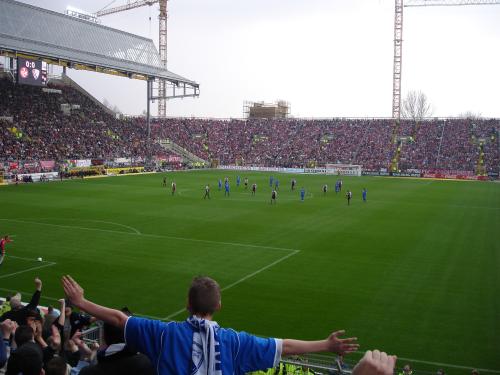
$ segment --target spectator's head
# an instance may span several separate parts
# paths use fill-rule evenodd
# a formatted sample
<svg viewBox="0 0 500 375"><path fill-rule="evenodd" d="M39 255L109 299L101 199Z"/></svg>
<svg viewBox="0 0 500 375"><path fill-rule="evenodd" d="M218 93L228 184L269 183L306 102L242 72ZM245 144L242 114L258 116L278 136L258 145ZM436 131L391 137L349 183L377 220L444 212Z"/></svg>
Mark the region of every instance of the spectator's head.
<svg viewBox="0 0 500 375"><path fill-rule="evenodd" d="M54 309L53 310L53 306L49 305L47 309L48 314L49 314L53 313Z"/></svg>
<svg viewBox="0 0 500 375"><path fill-rule="evenodd" d="M412 369L410 365L411 364L406 364L403 368L403 370L404 374L408 375L412 374Z"/></svg>
<svg viewBox="0 0 500 375"><path fill-rule="evenodd" d="M47 362L45 375L66 375L67 373L67 364L65 360L61 357L57 356L58 357L53 357L48 363Z"/></svg>
<svg viewBox="0 0 500 375"><path fill-rule="evenodd" d="M445 375L445 371L442 369L438 369L437 374L435 375Z"/></svg>
<svg viewBox="0 0 500 375"><path fill-rule="evenodd" d="M201 317L210 316L212 315L221 308L221 294L219 285L216 281L208 277L198 276L193 279L188 294L188 303L187 308L190 313Z"/></svg>
<svg viewBox="0 0 500 375"><path fill-rule="evenodd" d="M20 325L16 330L15 332L14 339L18 348L28 342L32 342L34 339L34 332L32 327L28 325Z"/></svg>
<svg viewBox="0 0 500 375"><path fill-rule="evenodd" d="M13 369L13 373L17 374L30 375L44 375L43 364L43 356L42 352L40 348L37 344L33 343L28 343L23 346L17 349L10 357L9 362L13 362L8 364L8 370ZM17 330L16 333L17 336Z"/></svg>
<svg viewBox="0 0 500 375"><path fill-rule="evenodd" d="M42 320L41 316L39 312L35 310L28 310L26 313L26 324L34 327L35 321L40 321Z"/></svg>
<svg viewBox="0 0 500 375"><path fill-rule="evenodd" d="M22 296L18 293L17 292L14 296L10 296L9 301L10 301L10 305L12 310L17 310L21 308L22 308L21 297Z"/></svg>
<svg viewBox="0 0 500 375"><path fill-rule="evenodd" d="M64 312L66 317L69 317L71 315L73 308L73 307L70 301L68 300L66 300L65 306L65 310Z"/></svg>
<svg viewBox="0 0 500 375"><path fill-rule="evenodd" d="M479 375L479 373L477 369L474 369L471 371L471 375Z"/></svg>

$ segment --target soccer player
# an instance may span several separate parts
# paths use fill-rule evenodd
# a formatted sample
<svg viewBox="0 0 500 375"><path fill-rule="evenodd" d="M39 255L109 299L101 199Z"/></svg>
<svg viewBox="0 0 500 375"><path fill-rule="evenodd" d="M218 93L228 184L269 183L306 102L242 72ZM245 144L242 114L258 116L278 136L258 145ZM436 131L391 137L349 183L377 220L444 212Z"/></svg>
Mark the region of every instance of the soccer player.
<svg viewBox="0 0 500 375"><path fill-rule="evenodd" d="M305 190L303 186L300 191L300 195L301 201L304 201L305 197Z"/></svg>
<svg viewBox="0 0 500 375"><path fill-rule="evenodd" d="M163 179L163 187L166 187L167 185L167 180L166 175Z"/></svg>
<svg viewBox="0 0 500 375"><path fill-rule="evenodd" d="M291 184L291 190L293 191L295 189L296 181L295 179L292 179Z"/></svg>
<svg viewBox="0 0 500 375"><path fill-rule="evenodd" d="M324 195L326 195L328 188L327 184L326 184L324 185L323 186L323 191Z"/></svg>
<svg viewBox="0 0 500 375"><path fill-rule="evenodd" d="M275 181L275 190L279 190L279 181L277 178Z"/></svg>
<svg viewBox="0 0 500 375"><path fill-rule="evenodd" d="M271 174L269 181L269 184L272 189L273 185L274 178Z"/></svg>
<svg viewBox="0 0 500 375"><path fill-rule="evenodd" d="M276 190L273 190L271 196L271 203L272 205L274 201L274 204L276 204L277 192Z"/></svg>
<svg viewBox="0 0 500 375"><path fill-rule="evenodd" d="M236 186L239 187L240 185L241 179L239 175L238 175L236 179Z"/></svg>
<svg viewBox="0 0 500 375"><path fill-rule="evenodd" d="M205 187L205 193L203 199L207 199L206 198L210 199L210 187L208 183Z"/></svg>
<svg viewBox="0 0 500 375"><path fill-rule="evenodd" d="M226 178L225 185L225 189L224 196L229 196L230 194L229 195L230 191L230 187L229 182Z"/></svg>
<svg viewBox="0 0 500 375"><path fill-rule="evenodd" d="M0 241L0 267L3 262L5 255L5 247L7 243L13 242L8 235L5 235Z"/></svg>
<svg viewBox="0 0 500 375"><path fill-rule="evenodd" d="M342 191L343 181L341 178L339 181L339 192L341 192Z"/></svg>
<svg viewBox="0 0 500 375"><path fill-rule="evenodd" d="M352 198L352 193L349 189L346 194L347 202L348 200L348 205L350 205L350 202Z"/></svg>
<svg viewBox="0 0 500 375"><path fill-rule="evenodd" d="M171 185L172 187L172 195L174 195L176 190L176 184L174 180Z"/></svg>
<svg viewBox="0 0 500 375"><path fill-rule="evenodd" d="M245 190L248 188L248 179L246 176L244 180Z"/></svg>
<svg viewBox="0 0 500 375"><path fill-rule="evenodd" d="M222 188L222 181L220 178L218 181L218 190L220 191Z"/></svg>
<svg viewBox="0 0 500 375"><path fill-rule="evenodd" d="M253 197L256 193L256 190L257 186L255 182L252 186L252 195Z"/></svg>
<svg viewBox="0 0 500 375"><path fill-rule="evenodd" d="M366 188L363 188L362 195L363 202L365 202L366 204L367 198L367 192Z"/></svg>

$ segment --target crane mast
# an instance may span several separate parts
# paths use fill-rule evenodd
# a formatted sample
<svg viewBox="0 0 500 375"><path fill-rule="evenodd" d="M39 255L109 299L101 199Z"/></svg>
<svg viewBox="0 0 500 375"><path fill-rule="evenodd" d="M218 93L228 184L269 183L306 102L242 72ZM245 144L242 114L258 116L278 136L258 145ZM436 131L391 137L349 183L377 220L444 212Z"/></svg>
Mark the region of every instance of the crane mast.
<svg viewBox="0 0 500 375"><path fill-rule="evenodd" d="M500 0L407 0L406 2L403 0L395 0L394 36L394 52L393 75L393 86L392 109L392 118L396 120L400 120L401 110L401 90L402 68L402 49L403 41L402 37L403 31L403 8L406 7L443 6L460 6L483 5L500 5Z"/></svg>
<svg viewBox="0 0 500 375"><path fill-rule="evenodd" d="M100 17L145 6L151 6L157 3L159 4L159 48L160 60L163 66L167 69L167 0L135 0L137 1L128 0L127 4L111 8L101 10L95 13L96 17ZM160 78L158 89L158 117L166 117L166 88L167 82Z"/></svg>

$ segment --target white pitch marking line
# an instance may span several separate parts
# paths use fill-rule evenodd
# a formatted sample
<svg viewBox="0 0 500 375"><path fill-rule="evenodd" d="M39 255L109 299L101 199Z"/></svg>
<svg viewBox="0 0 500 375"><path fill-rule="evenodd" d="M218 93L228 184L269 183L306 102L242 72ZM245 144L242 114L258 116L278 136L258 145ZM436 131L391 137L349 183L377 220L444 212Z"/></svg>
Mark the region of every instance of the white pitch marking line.
<svg viewBox="0 0 500 375"><path fill-rule="evenodd" d="M10 255L8 255L8 258L11 258L23 260L34 262L47 263L53 263L55 262L45 261L39 261L35 259L22 257Z"/></svg>
<svg viewBox="0 0 500 375"><path fill-rule="evenodd" d="M141 232L135 228L127 225L115 222L99 220L85 219L65 218L64 220L71 221L78 221L91 222L109 224L129 229L137 234L141 234ZM36 218L39 220L53 220L57 218L43 217L41 218ZM30 218L19 218L19 220L21 220L25 219L30 220Z"/></svg>
<svg viewBox="0 0 500 375"><path fill-rule="evenodd" d="M0 278L1 279L13 276L30 271L39 269L56 265L58 263L53 262L49 262L49 263L39 266L35 267L33 267L23 270L8 274L4 275L1 275Z"/></svg>
<svg viewBox="0 0 500 375"><path fill-rule="evenodd" d="M90 228L77 226L56 224L46 223L34 221L29 221L14 219L10 219L0 218L0 221L8 221L22 223L56 227L70 229L76 229L94 231L110 233L115 233L148 237L157 238L162 238L186 241L206 243L235 246L266 249L284 251L297 251L297 249L284 248L249 244L208 240L197 239L164 235L153 234L143 233L133 233L129 232L119 231L97 228Z"/></svg>
<svg viewBox="0 0 500 375"><path fill-rule="evenodd" d="M301 250L294 250L289 254L280 258L250 274L249 274L234 282L228 285L221 289L221 292L225 291L237 285L258 274L279 263L297 254ZM182 313L187 309L183 308L173 313L162 319L163 320L169 320L174 317Z"/></svg>

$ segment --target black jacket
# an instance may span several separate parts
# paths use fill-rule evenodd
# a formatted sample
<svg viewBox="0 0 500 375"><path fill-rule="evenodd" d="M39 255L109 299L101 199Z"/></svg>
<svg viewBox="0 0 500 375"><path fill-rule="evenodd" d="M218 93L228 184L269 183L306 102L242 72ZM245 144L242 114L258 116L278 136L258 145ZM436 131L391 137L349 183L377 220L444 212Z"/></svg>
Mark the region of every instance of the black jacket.
<svg viewBox="0 0 500 375"><path fill-rule="evenodd" d="M36 311L40 300L41 292L37 290L33 295L29 303L21 308L16 310L11 310L4 313L0 318L0 323L7 319L18 322L18 325L26 325L26 316L29 311Z"/></svg>
<svg viewBox="0 0 500 375"><path fill-rule="evenodd" d="M155 373L154 369L149 359L143 354L132 352L125 348L124 350L108 356L98 356L98 364L89 366L84 368L80 371L79 375L154 375Z"/></svg>

